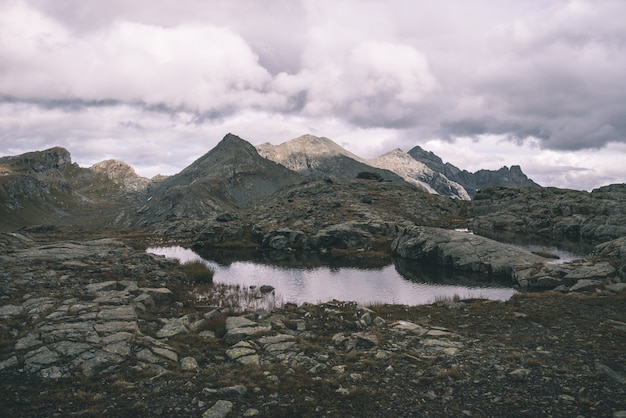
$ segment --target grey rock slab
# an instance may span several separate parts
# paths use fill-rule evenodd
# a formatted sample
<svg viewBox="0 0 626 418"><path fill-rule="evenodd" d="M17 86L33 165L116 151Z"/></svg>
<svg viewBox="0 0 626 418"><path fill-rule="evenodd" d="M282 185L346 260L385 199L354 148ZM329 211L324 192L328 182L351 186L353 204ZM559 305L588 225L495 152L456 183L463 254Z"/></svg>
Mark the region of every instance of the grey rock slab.
<svg viewBox="0 0 626 418"><path fill-rule="evenodd" d="M266 336L262 337L257 340L260 344L264 345L269 344L275 344L295 340L295 337L293 335L285 334L276 334L278 335L270 336Z"/></svg>
<svg viewBox="0 0 626 418"><path fill-rule="evenodd" d="M39 339L39 333L31 333L17 341L15 346L15 350L26 350L40 345L44 343Z"/></svg>
<svg viewBox="0 0 626 418"><path fill-rule="evenodd" d="M269 353L274 354L290 350L291 349L296 345L296 341L287 341L283 342L265 345L264 349Z"/></svg>
<svg viewBox="0 0 626 418"><path fill-rule="evenodd" d="M108 322L96 324L95 323L94 328L100 336L104 336L121 332L130 332L135 333L139 331L138 326L136 322L128 321L112 321Z"/></svg>
<svg viewBox="0 0 626 418"><path fill-rule="evenodd" d="M271 327L259 326L252 326L254 327L234 328L229 330L224 337L224 340L227 344L232 345L238 342L250 337L262 333L271 331Z"/></svg>
<svg viewBox="0 0 626 418"><path fill-rule="evenodd" d="M55 299L44 297L40 298L34 298L26 300L22 305L23 309L29 314L39 314L47 312L54 309L55 305L57 302Z"/></svg>
<svg viewBox="0 0 626 418"><path fill-rule="evenodd" d="M140 288L139 291L148 296L157 304L168 304L172 302L174 298L172 292L168 289L163 287L161 288Z"/></svg>
<svg viewBox="0 0 626 418"><path fill-rule="evenodd" d="M612 283L614 284L609 284L605 286L606 289L610 291L618 293L622 291L626 290L626 283Z"/></svg>
<svg viewBox="0 0 626 418"><path fill-rule="evenodd" d="M86 286L87 291L90 293L98 293L100 292L116 290L118 286L118 282L116 281L105 281L107 282L96 283L90 284Z"/></svg>
<svg viewBox="0 0 626 418"><path fill-rule="evenodd" d="M604 279L611 276L615 274L616 270L610 263L606 262L591 262L581 265L576 265L578 266L565 276L565 279L575 280L584 279Z"/></svg>
<svg viewBox="0 0 626 418"><path fill-rule="evenodd" d="M17 367L18 363L18 360L16 356L13 356L8 359L3 361L0 361L0 371L11 368Z"/></svg>
<svg viewBox="0 0 626 418"><path fill-rule="evenodd" d="M111 309L103 309L97 314L97 318L103 320L112 321L110 320L125 321L137 321L137 315L133 306L126 305Z"/></svg>
<svg viewBox="0 0 626 418"><path fill-rule="evenodd" d="M97 297L94 300L94 302L104 305L125 305L129 304L132 300L133 296L124 290L121 291L113 290L111 291L103 292L99 292Z"/></svg>
<svg viewBox="0 0 626 418"><path fill-rule="evenodd" d="M187 334L189 331L185 324L186 321L182 318L174 318L176 319L168 320L166 323L156 334L157 338L166 338L174 336L180 334Z"/></svg>
<svg viewBox="0 0 626 418"><path fill-rule="evenodd" d="M224 418L229 415L233 408L233 403L229 401L225 400L218 400L212 407L203 413L202 418Z"/></svg>
<svg viewBox="0 0 626 418"><path fill-rule="evenodd" d="M180 360L180 364L181 370L186 371L194 371L198 369L199 367L198 363L195 358L191 357L185 357Z"/></svg>
<svg viewBox="0 0 626 418"><path fill-rule="evenodd" d="M117 355L123 357L128 357L131 353L131 349L130 344L124 341L118 341L107 345L103 347L103 350L109 353Z"/></svg>
<svg viewBox="0 0 626 418"><path fill-rule="evenodd" d="M90 349L92 346L89 344L80 342L64 341L59 342L50 346L58 353L65 356L75 357Z"/></svg>
<svg viewBox="0 0 626 418"><path fill-rule="evenodd" d="M508 278L513 278L515 270L544 264L545 259L512 245L502 243L477 235L437 228L412 226L404 228L392 244L392 252L404 258L418 260L429 260L442 265L448 265L458 270L467 271Z"/></svg>
<svg viewBox="0 0 626 418"><path fill-rule="evenodd" d="M24 312L24 310L21 306L17 306L9 304L10 305L5 305L1 307L0 308L0 318L5 317L10 317L19 315Z"/></svg>
<svg viewBox="0 0 626 418"><path fill-rule="evenodd" d="M43 369L40 371L40 375L44 378L53 379L58 379L63 377L63 372L61 368L57 366L53 366L48 368Z"/></svg>
<svg viewBox="0 0 626 418"><path fill-rule="evenodd" d="M178 362L178 354L172 349L168 348L156 347L152 347L151 350L157 355L173 362Z"/></svg>
<svg viewBox="0 0 626 418"><path fill-rule="evenodd" d="M375 334L369 333L356 333L352 335L357 339L357 346L361 348L365 348L366 349L376 347L379 343L378 338Z"/></svg>
<svg viewBox="0 0 626 418"><path fill-rule="evenodd" d="M601 284L601 282L597 280L583 279L579 279L574 285L569 288L569 291L572 292L588 290L593 289L597 287Z"/></svg>
<svg viewBox="0 0 626 418"><path fill-rule="evenodd" d="M136 353L136 356L137 360L142 361L146 363L153 364L159 363L160 359L156 356L154 354L150 349L146 348L144 348Z"/></svg>
<svg viewBox="0 0 626 418"><path fill-rule="evenodd" d="M239 328L259 326L257 325L259 324L244 317L236 316L226 317L225 329L228 331L232 329Z"/></svg>
<svg viewBox="0 0 626 418"><path fill-rule="evenodd" d="M99 356L95 356L91 358L79 363L80 368L85 376L90 377L95 375L106 368L111 365L110 359L105 357Z"/></svg>
<svg viewBox="0 0 626 418"><path fill-rule="evenodd" d="M45 325L40 328L40 338L46 343L52 343L65 340L76 341L86 341L98 336L95 330L95 324L92 322L78 322L74 323L68 322L52 325Z"/></svg>
<svg viewBox="0 0 626 418"><path fill-rule="evenodd" d="M238 358L251 355L256 354L256 350L252 348L242 347L234 347L232 348L227 350L226 353L227 357L231 360L237 360Z"/></svg>
<svg viewBox="0 0 626 418"><path fill-rule="evenodd" d="M106 345L116 342L122 341L126 341L126 342L130 341L133 336L133 334L126 332L119 332L107 336L103 338L102 339L102 343Z"/></svg>
<svg viewBox="0 0 626 418"><path fill-rule="evenodd" d="M258 355L256 354L252 354L254 355L242 356L244 357L239 357L236 361L244 365L255 366L260 366L260 359Z"/></svg>
<svg viewBox="0 0 626 418"><path fill-rule="evenodd" d="M30 352L25 355L24 368L26 371L31 373L39 371L46 366L48 366L58 362L60 358L58 354L52 351L47 347L44 346L36 350Z"/></svg>

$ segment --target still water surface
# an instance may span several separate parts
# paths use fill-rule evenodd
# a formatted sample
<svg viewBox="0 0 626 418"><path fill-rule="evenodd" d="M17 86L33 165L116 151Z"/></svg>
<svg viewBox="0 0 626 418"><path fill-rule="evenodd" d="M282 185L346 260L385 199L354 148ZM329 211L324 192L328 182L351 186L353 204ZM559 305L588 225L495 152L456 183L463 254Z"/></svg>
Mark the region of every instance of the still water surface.
<svg viewBox="0 0 626 418"><path fill-rule="evenodd" d="M412 305L427 304L443 298L453 298L456 294L462 298L485 298L495 300L507 300L515 293L514 289L500 283L477 281L477 278L459 274L446 269L429 267L404 260L394 260L393 264L375 265L364 258L356 259L338 263L336 258L332 263L321 260L272 260L264 256L251 259L238 259L222 255L214 257L203 253L203 258L192 250L181 247L154 247L146 250L150 253L178 259L182 262L197 260L202 260L215 271L214 282L233 285L252 286L270 285L275 288L276 296L284 302L303 303L318 303L332 300L355 301L362 304L387 303Z"/></svg>

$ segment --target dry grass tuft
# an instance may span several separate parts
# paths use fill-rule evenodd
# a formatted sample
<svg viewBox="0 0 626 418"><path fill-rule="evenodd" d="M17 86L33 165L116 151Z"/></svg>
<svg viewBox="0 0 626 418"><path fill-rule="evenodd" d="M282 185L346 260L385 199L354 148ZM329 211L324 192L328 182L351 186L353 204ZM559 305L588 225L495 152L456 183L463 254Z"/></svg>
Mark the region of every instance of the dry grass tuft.
<svg viewBox="0 0 626 418"><path fill-rule="evenodd" d="M205 263L199 260L189 261L182 264L182 269L185 274L190 282L200 284L209 284L213 282L214 271L208 267Z"/></svg>

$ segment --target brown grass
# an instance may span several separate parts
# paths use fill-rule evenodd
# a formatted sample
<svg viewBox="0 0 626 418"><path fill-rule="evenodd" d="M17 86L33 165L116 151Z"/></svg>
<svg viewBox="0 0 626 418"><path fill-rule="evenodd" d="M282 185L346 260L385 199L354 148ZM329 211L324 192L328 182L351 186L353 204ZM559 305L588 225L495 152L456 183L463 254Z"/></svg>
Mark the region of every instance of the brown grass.
<svg viewBox="0 0 626 418"><path fill-rule="evenodd" d="M189 261L182 264L182 269L188 279L191 283L204 284L209 284L213 282L214 271L208 267L205 263L199 260Z"/></svg>

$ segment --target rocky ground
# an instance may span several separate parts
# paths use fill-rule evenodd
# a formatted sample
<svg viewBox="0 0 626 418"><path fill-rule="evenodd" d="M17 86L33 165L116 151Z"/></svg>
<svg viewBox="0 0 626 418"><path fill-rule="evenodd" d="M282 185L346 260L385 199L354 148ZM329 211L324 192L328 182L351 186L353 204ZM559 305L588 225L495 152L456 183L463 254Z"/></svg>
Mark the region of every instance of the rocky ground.
<svg viewBox="0 0 626 418"><path fill-rule="evenodd" d="M519 293L507 302L456 300L415 307L387 305L365 307L341 301L299 306L288 304L270 311L237 309L242 300L232 299L222 286L192 283L184 267L114 238L65 240L10 234L0 235L0 394L0 416L11 416L367 416L626 416L626 286L620 282L567 293ZM200 291L210 295L200 300L195 295ZM263 297L249 290L246 297Z"/></svg>

